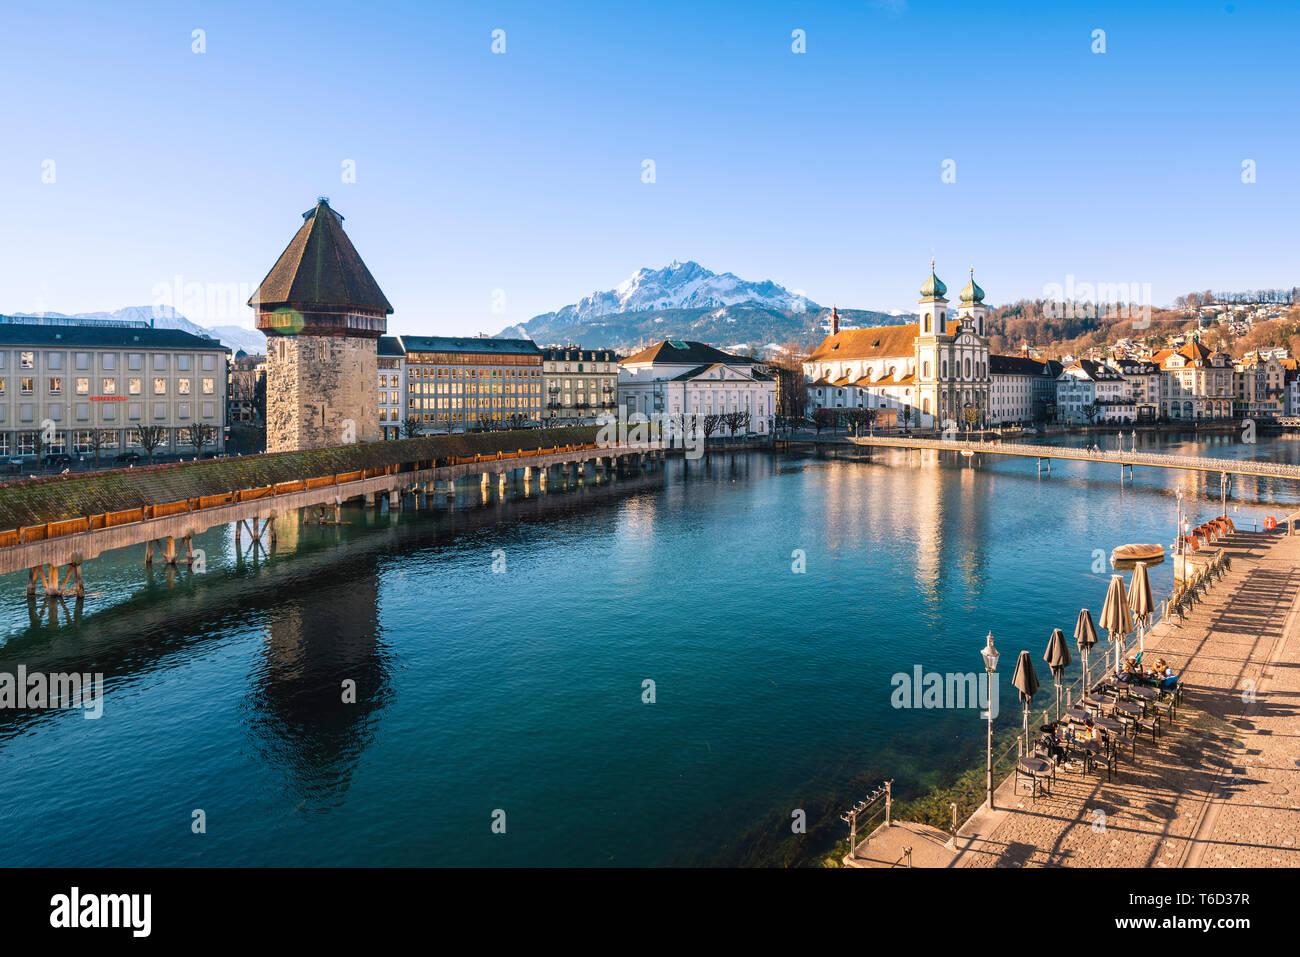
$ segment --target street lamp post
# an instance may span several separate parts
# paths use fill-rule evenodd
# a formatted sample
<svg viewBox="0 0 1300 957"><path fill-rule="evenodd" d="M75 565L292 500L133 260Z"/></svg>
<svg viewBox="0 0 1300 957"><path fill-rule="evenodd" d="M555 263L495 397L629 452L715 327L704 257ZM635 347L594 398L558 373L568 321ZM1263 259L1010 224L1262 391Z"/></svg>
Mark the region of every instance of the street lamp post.
<svg viewBox="0 0 1300 957"><path fill-rule="evenodd" d="M986 712L987 716L987 802L990 810L994 808L993 785L992 727L993 715L993 697L995 693L994 680L999 654L994 645L994 640L990 630L987 636L985 648L980 652L984 661L987 678Z"/></svg>

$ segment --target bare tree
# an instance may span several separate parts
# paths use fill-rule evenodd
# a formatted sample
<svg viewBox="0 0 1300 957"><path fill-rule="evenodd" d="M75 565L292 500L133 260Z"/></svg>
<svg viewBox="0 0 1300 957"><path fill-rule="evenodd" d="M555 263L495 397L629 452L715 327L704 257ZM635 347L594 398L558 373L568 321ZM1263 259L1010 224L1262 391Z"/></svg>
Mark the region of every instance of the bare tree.
<svg viewBox="0 0 1300 957"><path fill-rule="evenodd" d="M706 441L724 424L722 415L709 413L704 416L702 425L704 437Z"/></svg>
<svg viewBox="0 0 1300 957"><path fill-rule="evenodd" d="M404 421L401 426L401 433L403 437L408 439L415 438L421 435L423 431L422 423L416 415L410 414Z"/></svg>
<svg viewBox="0 0 1300 957"><path fill-rule="evenodd" d="M729 433L733 437L748 426L749 414L747 411L734 411L721 416L723 422Z"/></svg>
<svg viewBox="0 0 1300 957"><path fill-rule="evenodd" d="M147 452L151 464L153 463L155 450L165 443L167 436L166 426L149 426L137 426L137 434L140 446Z"/></svg>
<svg viewBox="0 0 1300 957"><path fill-rule="evenodd" d="M89 446L94 455L94 464L97 469L100 464L100 459L101 451L107 443L108 439L108 433L97 429L89 432Z"/></svg>
<svg viewBox="0 0 1300 957"><path fill-rule="evenodd" d="M216 430L214 426L203 424L193 424L185 430L186 442L196 450L196 459L202 452L203 447L214 442L216 437Z"/></svg>

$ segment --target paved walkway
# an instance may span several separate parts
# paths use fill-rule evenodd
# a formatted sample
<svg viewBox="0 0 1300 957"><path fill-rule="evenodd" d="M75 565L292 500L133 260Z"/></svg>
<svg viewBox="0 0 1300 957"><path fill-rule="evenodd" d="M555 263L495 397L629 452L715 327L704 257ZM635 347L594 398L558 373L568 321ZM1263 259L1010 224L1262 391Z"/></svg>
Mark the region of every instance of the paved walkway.
<svg viewBox="0 0 1300 957"><path fill-rule="evenodd" d="M1126 742L1115 779L1060 771L1051 797L1013 796L1009 777L994 796L998 810L979 812L958 832L951 855L932 866L1231 867L1300 867L1300 577L1300 536L1242 532L1225 541L1233 566L1183 622L1161 622L1146 640L1147 658L1161 654L1185 682L1184 704L1172 729L1154 745L1149 737L1136 743L1136 757Z"/></svg>

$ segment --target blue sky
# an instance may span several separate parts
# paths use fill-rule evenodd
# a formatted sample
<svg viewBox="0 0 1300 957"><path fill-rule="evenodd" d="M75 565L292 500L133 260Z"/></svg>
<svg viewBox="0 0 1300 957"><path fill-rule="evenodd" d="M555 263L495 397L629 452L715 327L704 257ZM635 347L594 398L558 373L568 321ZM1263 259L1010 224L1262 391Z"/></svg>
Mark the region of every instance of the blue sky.
<svg viewBox="0 0 1300 957"><path fill-rule="evenodd" d="M1300 128L1294 120L1297 4L1248 2L1114 3L517 3L6 3L0 13L0 311L84 311L150 303L175 283L257 285L319 194L327 194L396 311L389 326L397 332L490 333L676 258L801 290L820 303L863 308L911 308L933 252L942 278L957 290L972 262L991 303L1039 295L1052 282L1149 283L1157 305L1187 291L1296 284ZM793 30L805 30L807 53L791 52ZM505 30L506 53L491 53L494 29ZM193 53L192 30L205 30L206 53ZM642 160L655 161L655 183L642 183ZM1245 159L1256 162L1256 183L1241 182ZM1095 29L1105 30L1106 53L1091 52ZM944 160L955 161L956 182L941 182ZM342 183L344 161L355 161L356 183ZM239 315L196 316L207 323L239 321ZM504 312L494 312L494 290L504 291Z"/></svg>

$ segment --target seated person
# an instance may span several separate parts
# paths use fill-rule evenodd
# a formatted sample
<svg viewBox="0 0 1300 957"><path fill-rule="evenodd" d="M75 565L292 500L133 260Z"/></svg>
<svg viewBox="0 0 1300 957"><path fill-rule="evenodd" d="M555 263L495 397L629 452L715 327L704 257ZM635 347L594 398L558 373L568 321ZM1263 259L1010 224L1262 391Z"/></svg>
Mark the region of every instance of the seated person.
<svg viewBox="0 0 1300 957"><path fill-rule="evenodd" d="M1056 722L1050 722L1041 726L1038 746L1046 754L1059 766L1065 760L1065 750L1058 742L1056 738Z"/></svg>

